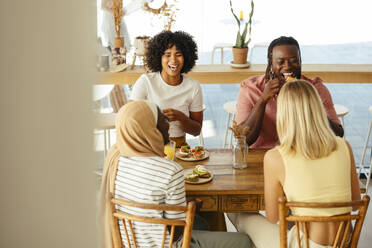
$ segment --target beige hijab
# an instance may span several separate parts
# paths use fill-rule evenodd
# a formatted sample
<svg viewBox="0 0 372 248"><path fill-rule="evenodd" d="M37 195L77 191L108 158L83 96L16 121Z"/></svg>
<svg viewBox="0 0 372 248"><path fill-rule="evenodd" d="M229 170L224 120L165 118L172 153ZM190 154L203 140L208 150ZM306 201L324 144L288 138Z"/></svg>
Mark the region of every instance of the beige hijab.
<svg viewBox="0 0 372 248"><path fill-rule="evenodd" d="M156 126L157 120L154 116L157 116L156 105L145 101L138 101L128 103L121 108L117 114L115 122L117 143L111 147L107 154L104 165L100 192L99 223L101 238L101 247L108 248L113 248L111 224L111 214L110 199L115 189L115 181L118 165L118 160L120 156L131 157L135 156L140 157L163 156L164 144L163 138Z"/></svg>

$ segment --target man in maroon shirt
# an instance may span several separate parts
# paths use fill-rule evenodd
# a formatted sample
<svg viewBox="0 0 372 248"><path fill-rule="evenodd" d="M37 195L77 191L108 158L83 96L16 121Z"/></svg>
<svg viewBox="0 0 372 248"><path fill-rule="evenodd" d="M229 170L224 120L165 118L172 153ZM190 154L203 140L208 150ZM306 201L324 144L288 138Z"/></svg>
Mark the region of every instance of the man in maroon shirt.
<svg viewBox="0 0 372 248"><path fill-rule="evenodd" d="M247 125L251 128L246 137L247 143L253 148L272 148L279 143L276 130L276 111L277 103L276 98L283 84L290 78L302 79L311 83L317 90L320 96L327 114L330 125L335 134L342 137L344 132L334 108L331 96L327 88L325 87L320 78L309 79L301 74L301 58L299 44L294 38L282 36L271 42L268 49L268 63L265 75L251 77L243 81L240 88L237 104L237 124Z"/></svg>

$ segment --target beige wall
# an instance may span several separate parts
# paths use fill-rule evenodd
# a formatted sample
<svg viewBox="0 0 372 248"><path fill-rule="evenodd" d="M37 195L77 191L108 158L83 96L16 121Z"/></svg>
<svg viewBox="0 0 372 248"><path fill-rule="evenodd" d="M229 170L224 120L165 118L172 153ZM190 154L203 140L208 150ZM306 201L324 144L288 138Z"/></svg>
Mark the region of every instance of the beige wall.
<svg viewBox="0 0 372 248"><path fill-rule="evenodd" d="M96 25L95 14L96 9L95 0L70 0L52 1L30 0L0 1L0 100L1 115L0 134L0 247L8 248L35 247L97 247L95 225L95 201L96 191L95 178L92 172L95 167L92 157L92 119L90 111L91 85L93 81L94 57L94 47Z"/></svg>

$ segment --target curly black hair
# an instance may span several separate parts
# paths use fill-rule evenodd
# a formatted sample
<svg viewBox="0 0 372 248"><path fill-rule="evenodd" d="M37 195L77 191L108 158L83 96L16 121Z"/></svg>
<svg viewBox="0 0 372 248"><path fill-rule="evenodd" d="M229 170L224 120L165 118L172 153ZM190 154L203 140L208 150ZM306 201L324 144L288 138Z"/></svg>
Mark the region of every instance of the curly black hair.
<svg viewBox="0 0 372 248"><path fill-rule="evenodd" d="M185 32L181 31L171 32L173 31L163 31L156 35L149 41L144 60L145 66L153 72L159 72L162 70L161 59L164 54L165 50L169 49L175 45L182 53L184 57L184 64L181 73L186 73L190 71L193 67L195 63L198 58L197 51L197 46L192 36Z"/></svg>
<svg viewBox="0 0 372 248"><path fill-rule="evenodd" d="M270 78L270 72L272 64L272 52L274 47L282 45L292 45L297 47L299 54L300 64L301 62L301 55L300 48L299 44L296 39L295 39L292 37L282 36L278 38L273 40L270 44L268 48L267 57L268 62L265 75L265 79L268 81Z"/></svg>

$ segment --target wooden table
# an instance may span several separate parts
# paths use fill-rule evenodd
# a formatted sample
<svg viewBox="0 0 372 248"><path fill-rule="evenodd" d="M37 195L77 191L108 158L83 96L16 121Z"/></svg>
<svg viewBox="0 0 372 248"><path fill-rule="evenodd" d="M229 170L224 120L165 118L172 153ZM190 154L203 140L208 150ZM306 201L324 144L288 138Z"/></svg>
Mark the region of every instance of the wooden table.
<svg viewBox="0 0 372 248"><path fill-rule="evenodd" d="M302 73L309 78L319 77L328 83L372 83L372 64L302 64ZM262 64L253 64L250 68L242 69L235 69L228 65L214 65L196 65L191 72L185 75L197 80L202 84L223 84L240 83L242 80L252 76L265 74L266 65ZM144 67L137 66L133 69L128 69L122 72L117 73L111 72L98 72L96 84L134 84L141 74L145 73Z"/></svg>
<svg viewBox="0 0 372 248"><path fill-rule="evenodd" d="M201 210L201 215L206 218L210 226L210 230L217 231L226 231L225 222L223 212L256 212L260 210L264 210L264 190L263 159L267 150L263 149L254 149L249 151L248 156L248 168L242 170L232 169L232 152L228 149L209 149L210 156L207 160L192 162L187 162L177 159L175 160L184 167L184 169L194 168L196 165L201 164L214 174L213 180L205 184L194 185L186 184L186 193L187 197L196 198L200 198L203 202ZM365 193L365 187L360 183L361 193Z"/></svg>
<svg viewBox="0 0 372 248"><path fill-rule="evenodd" d="M203 202L201 213L208 221L212 230L222 231L226 230L223 212L256 212L264 209L264 198L263 157L267 150L262 149L250 150L248 156L248 168L242 170L232 169L232 155L231 150L225 149L210 149L210 158L205 160L194 162L187 162L177 159L175 160L179 163L186 169L195 167L198 164L202 164L215 175L213 179L210 183L196 185L186 184L186 195L189 197L195 197L200 198Z"/></svg>

